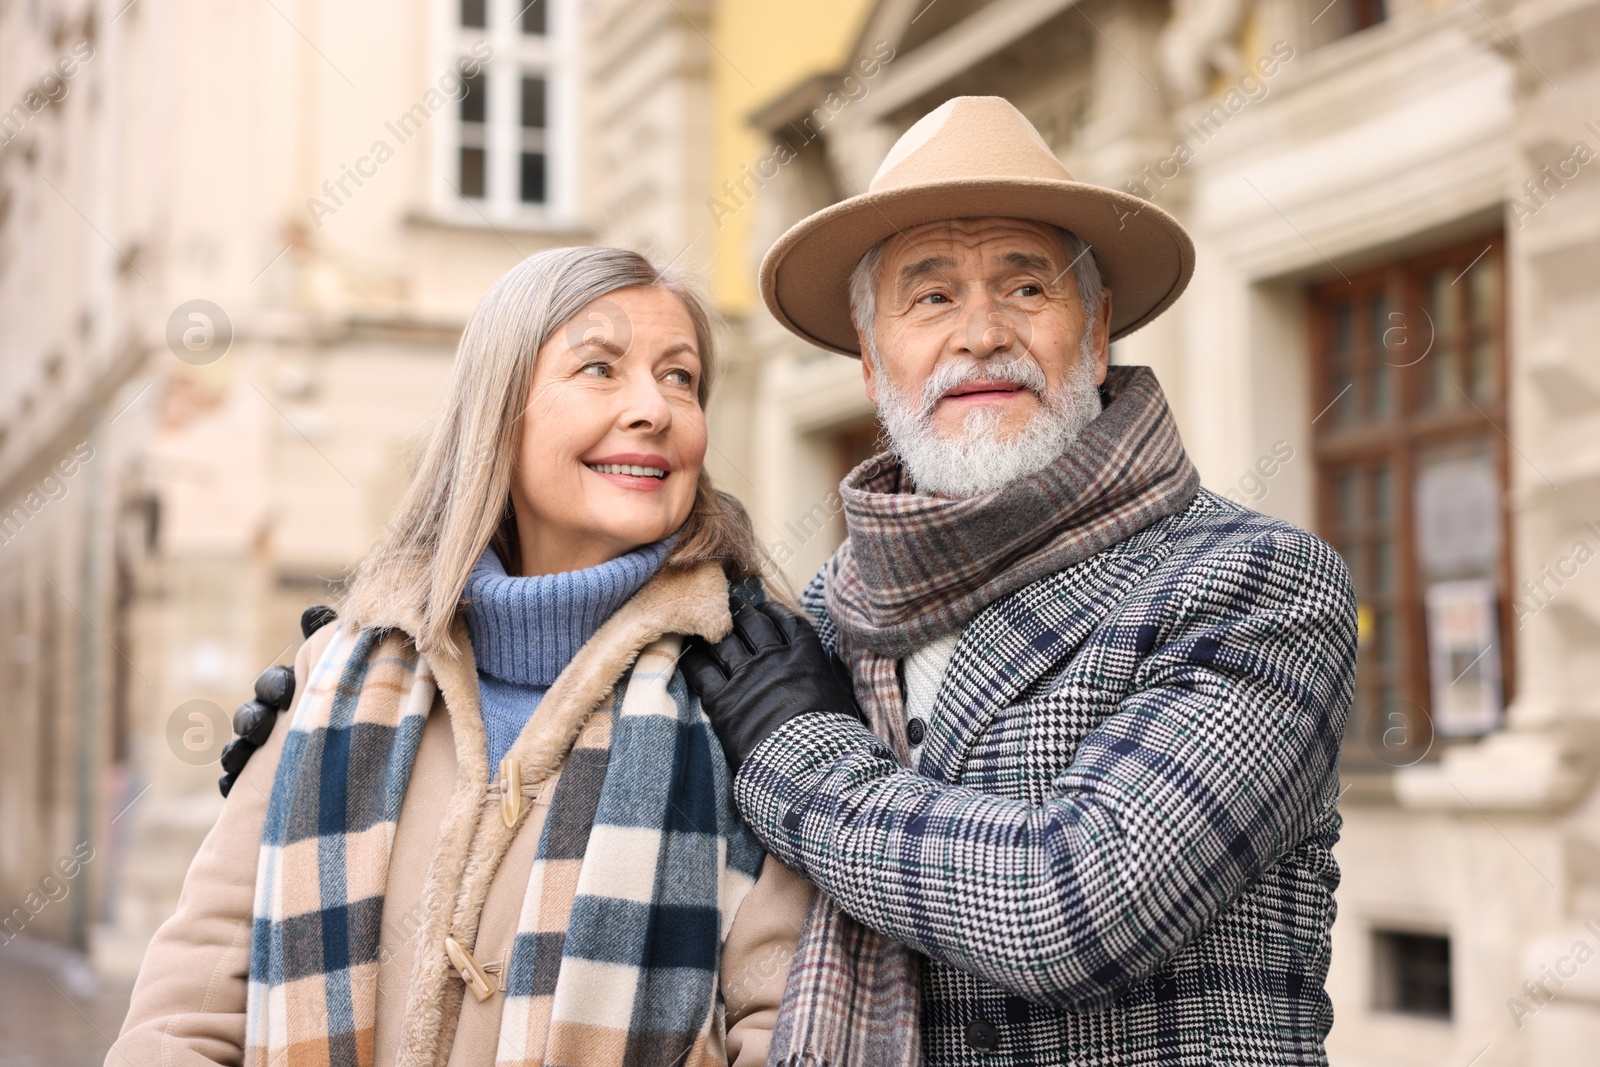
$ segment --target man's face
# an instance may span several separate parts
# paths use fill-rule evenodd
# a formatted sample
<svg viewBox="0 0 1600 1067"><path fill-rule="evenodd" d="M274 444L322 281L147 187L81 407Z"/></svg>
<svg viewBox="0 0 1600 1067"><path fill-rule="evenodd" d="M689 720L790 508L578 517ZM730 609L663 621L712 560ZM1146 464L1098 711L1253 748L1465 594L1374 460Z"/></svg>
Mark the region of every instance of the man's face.
<svg viewBox="0 0 1600 1067"><path fill-rule="evenodd" d="M1099 410L1096 386L1105 379L1111 295L1104 293L1096 309L1084 309L1059 230L1032 221L1002 218L965 218L924 224L890 238L884 248L876 292L874 331L878 358L863 358L866 387L919 488L949 496L973 495L1039 469L1056 457Z"/></svg>

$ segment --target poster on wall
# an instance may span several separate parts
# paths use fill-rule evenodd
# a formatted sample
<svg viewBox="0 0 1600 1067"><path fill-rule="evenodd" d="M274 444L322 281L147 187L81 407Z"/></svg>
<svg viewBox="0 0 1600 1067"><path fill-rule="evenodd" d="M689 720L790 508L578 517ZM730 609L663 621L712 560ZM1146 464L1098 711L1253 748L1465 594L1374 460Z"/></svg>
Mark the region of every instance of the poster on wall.
<svg viewBox="0 0 1600 1067"><path fill-rule="evenodd" d="M1428 576L1440 579L1491 576L1500 549L1500 493L1494 469L1487 455L1465 459L1435 460L1423 464L1418 474L1415 491L1416 541L1419 562Z"/></svg>
<svg viewBox="0 0 1600 1067"><path fill-rule="evenodd" d="M1431 583L1426 589L1425 600L1433 728L1442 737L1466 737L1484 734L1499 727L1502 713L1501 668L1494 583L1486 580L1466 580Z"/></svg>

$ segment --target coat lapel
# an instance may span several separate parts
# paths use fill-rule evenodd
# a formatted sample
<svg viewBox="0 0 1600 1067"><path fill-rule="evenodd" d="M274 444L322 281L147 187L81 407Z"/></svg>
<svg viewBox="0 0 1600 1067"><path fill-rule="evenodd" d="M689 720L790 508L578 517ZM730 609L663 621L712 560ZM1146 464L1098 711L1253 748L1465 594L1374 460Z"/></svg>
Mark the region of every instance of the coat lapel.
<svg viewBox="0 0 1600 1067"><path fill-rule="evenodd" d="M1163 520L1148 529L1081 562L1058 571L993 604L978 615L963 632L941 682L930 717L928 740L918 768L923 774L948 783L960 781L973 750L999 713L1052 668L1063 664L1119 601L1167 555L1166 529L1171 520Z"/></svg>

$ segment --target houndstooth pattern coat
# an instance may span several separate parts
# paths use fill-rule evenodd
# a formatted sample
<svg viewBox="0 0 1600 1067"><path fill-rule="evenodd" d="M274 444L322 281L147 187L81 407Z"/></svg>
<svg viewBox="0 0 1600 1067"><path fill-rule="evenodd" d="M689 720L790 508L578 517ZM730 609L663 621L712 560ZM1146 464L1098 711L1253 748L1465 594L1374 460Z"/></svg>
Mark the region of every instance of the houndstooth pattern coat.
<svg viewBox="0 0 1600 1067"><path fill-rule="evenodd" d="M1303 531L1201 491L1189 508L985 608L964 629L936 699L918 768L906 770L853 717L801 715L758 747L739 774L735 796L753 829L780 859L822 887L853 916L923 953L923 1045L929 1065L1321 1065L1332 1010L1324 989L1338 873L1331 851L1339 833L1337 755L1351 699L1356 640L1355 599L1345 566L1331 547ZM827 644L838 637L823 605L826 566L803 597Z"/></svg>

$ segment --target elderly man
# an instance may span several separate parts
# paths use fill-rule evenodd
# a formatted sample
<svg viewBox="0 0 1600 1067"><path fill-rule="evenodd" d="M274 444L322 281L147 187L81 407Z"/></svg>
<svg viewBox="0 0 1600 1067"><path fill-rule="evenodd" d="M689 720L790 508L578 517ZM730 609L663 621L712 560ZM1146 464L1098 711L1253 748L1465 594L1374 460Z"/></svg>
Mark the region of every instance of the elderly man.
<svg viewBox="0 0 1600 1067"><path fill-rule="evenodd" d="M1145 367L1108 367L1107 343L1148 321L1178 297L1193 267L1192 244L1176 220L1141 200L1072 180L1025 118L1000 98L956 98L917 122L893 148L867 193L807 218L777 242L762 267L763 294L779 322L819 346L857 355L892 449L855 469L841 486L849 537L803 594L812 627L773 603L740 608L733 637L689 651L686 668L737 772L736 800L766 847L821 888L796 954L770 1062L831 1064L1321 1064L1332 1012L1324 990L1336 883L1337 757L1352 690L1356 629L1352 590L1341 559L1318 538L1201 490L1154 375ZM849 667L853 686L831 667L835 650Z"/></svg>

